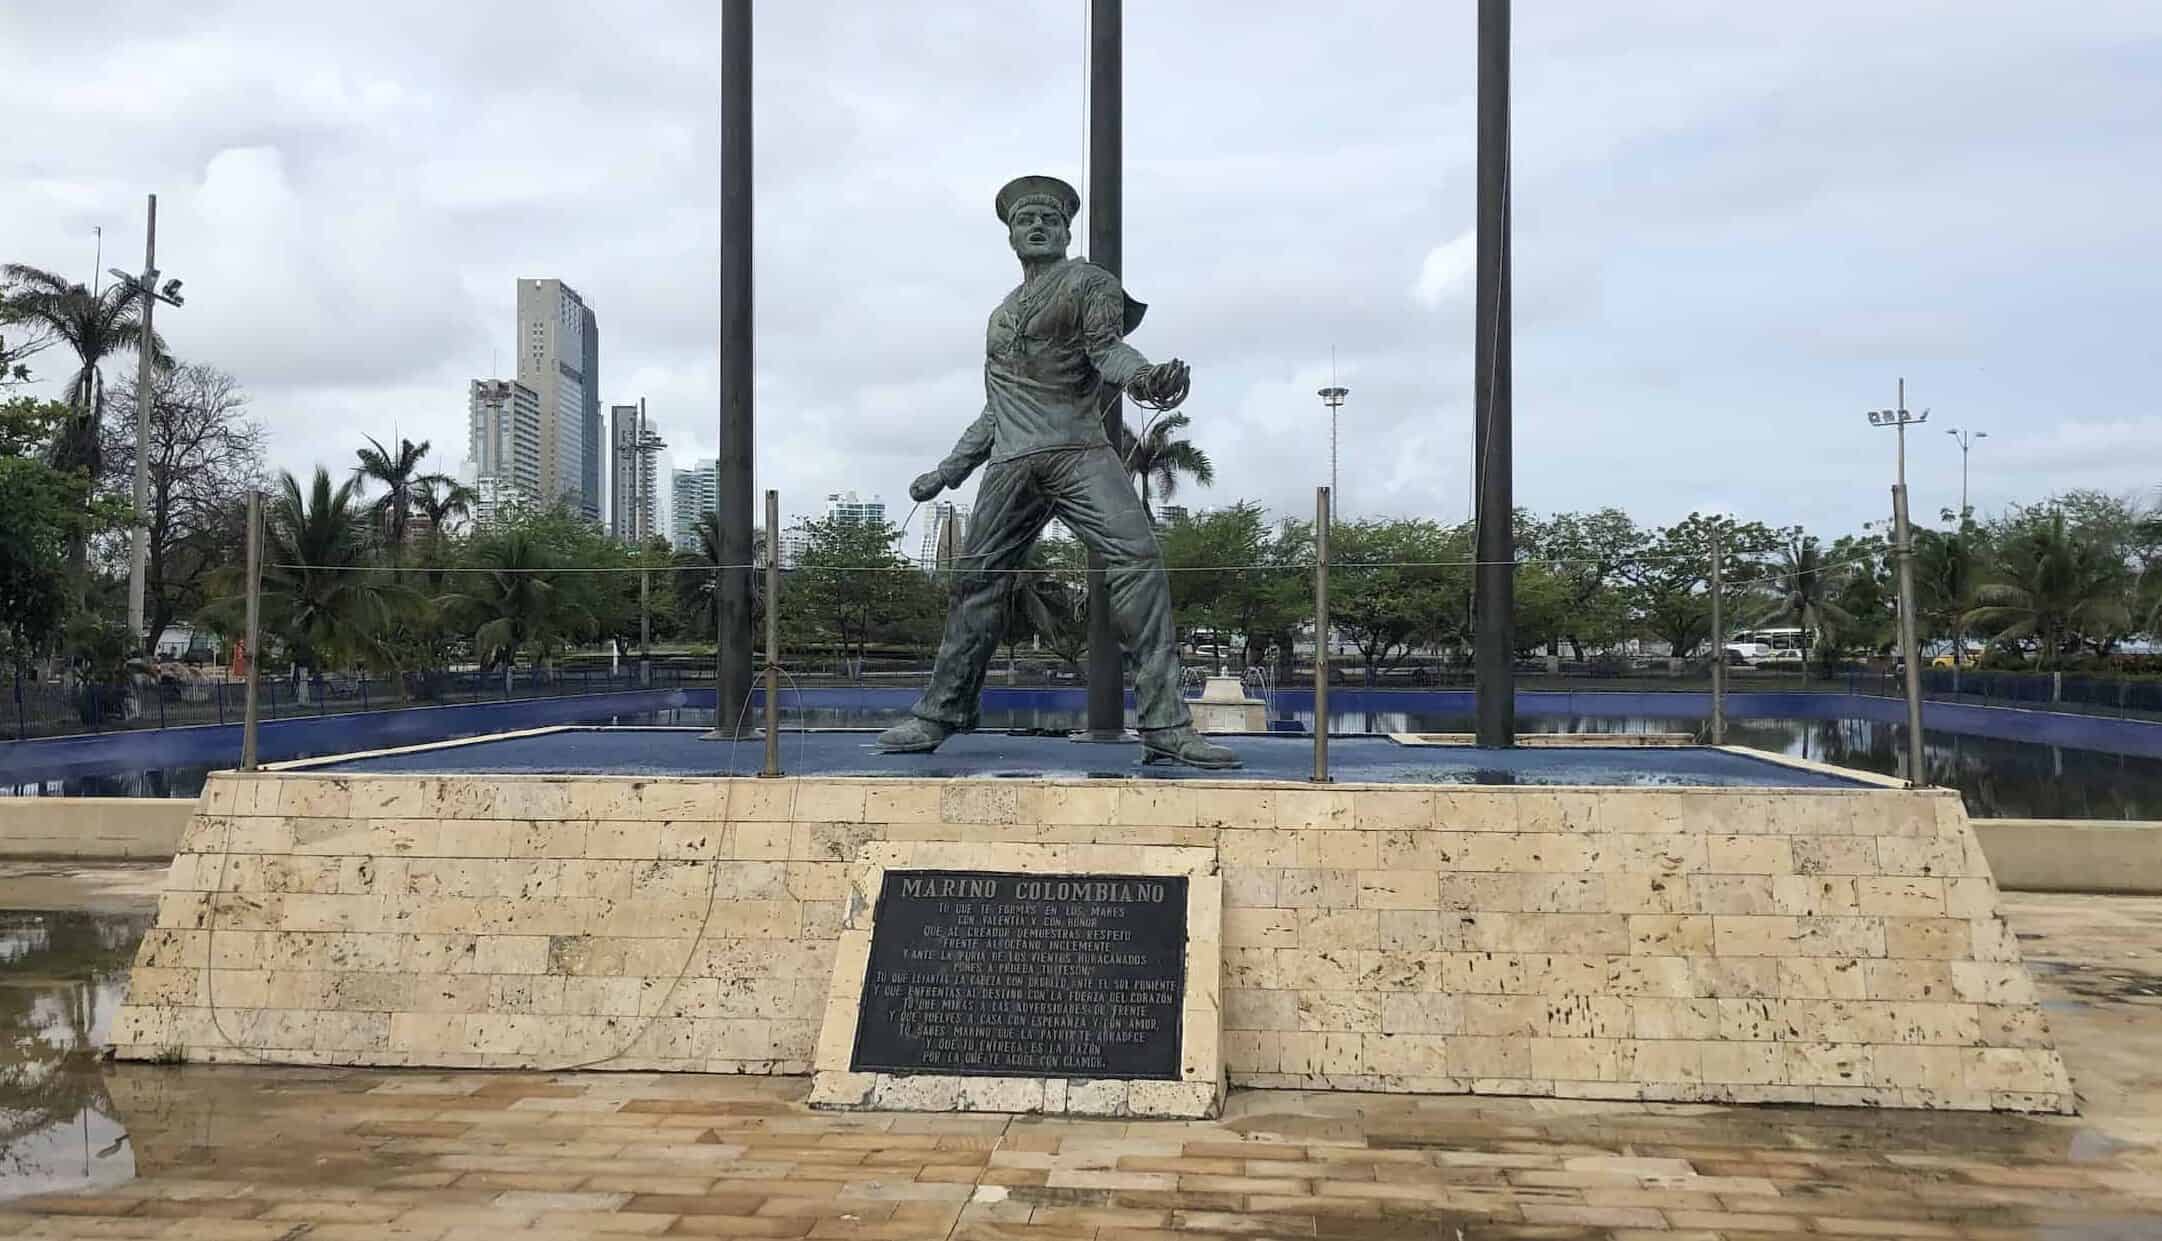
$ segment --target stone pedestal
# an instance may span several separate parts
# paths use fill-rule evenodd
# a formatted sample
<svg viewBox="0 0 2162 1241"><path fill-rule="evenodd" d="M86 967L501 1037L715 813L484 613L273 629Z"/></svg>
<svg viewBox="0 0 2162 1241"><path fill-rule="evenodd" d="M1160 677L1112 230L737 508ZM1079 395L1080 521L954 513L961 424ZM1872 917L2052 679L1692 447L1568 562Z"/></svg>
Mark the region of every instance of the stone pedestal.
<svg viewBox="0 0 2162 1241"><path fill-rule="evenodd" d="M1202 697L1188 704L1196 730L1202 733L1263 733L1267 731L1266 705L1263 701L1247 697L1241 678L1226 676L1207 677Z"/></svg>
<svg viewBox="0 0 2162 1241"><path fill-rule="evenodd" d="M183 839L111 1036L121 1059L207 1062L808 1074L828 1105L1202 1114L1229 1085L1616 1099L2067 1111L2072 1090L1959 796L1942 790L1342 785L1244 779L641 779L609 777L336 775L294 771L214 775ZM847 996L861 994L882 875L910 868L1045 875L1184 875L1188 946L1178 1078L1148 1081L857 1074Z"/></svg>

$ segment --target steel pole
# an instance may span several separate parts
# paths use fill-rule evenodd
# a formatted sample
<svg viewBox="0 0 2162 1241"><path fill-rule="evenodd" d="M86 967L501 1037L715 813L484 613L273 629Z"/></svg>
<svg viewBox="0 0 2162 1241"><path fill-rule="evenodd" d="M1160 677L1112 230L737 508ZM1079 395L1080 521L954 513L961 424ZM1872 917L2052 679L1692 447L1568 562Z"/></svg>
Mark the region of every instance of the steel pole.
<svg viewBox="0 0 2162 1241"><path fill-rule="evenodd" d="M1919 650L1916 634L1912 544L1904 470L1905 458L1904 432L1907 419L1903 377L1899 382L1899 401L1894 413L1898 443L1897 478L1893 491L1893 500L1898 576L1900 636L1904 660L1904 681L1908 735L1908 782L1911 787L1926 787L1927 777L1924 762Z"/></svg>
<svg viewBox="0 0 2162 1241"><path fill-rule="evenodd" d="M1711 535L1710 573L1711 633L1712 638L1711 745L1725 745L1725 662L1723 632L1722 555L1723 532L1715 521Z"/></svg>
<svg viewBox="0 0 2162 1241"><path fill-rule="evenodd" d="M650 646L651 629L650 570L646 564L651 536L645 517L652 499L650 493L652 480L646 476L646 398L640 397L636 439L637 451L633 461L633 502L632 527L640 561L640 621L639 683L643 687L651 684Z"/></svg>
<svg viewBox="0 0 2162 1241"><path fill-rule="evenodd" d="M1090 0L1088 153L1086 178L1088 259L1116 276L1122 269L1122 0ZM1087 668L1087 739L1101 741L1124 741L1124 676L1121 652L1112 616L1103 558L1091 550L1087 556L1088 645ZM1123 400L1114 392L1103 409L1104 432L1111 443L1117 444L1123 428Z"/></svg>
<svg viewBox="0 0 2162 1241"><path fill-rule="evenodd" d="M717 736L735 736L743 717L740 705L748 701L752 683L753 651L751 582L754 431L753 382L753 181L752 6L749 0L722 0L720 262L720 412L717 501L720 553L716 679Z"/></svg>
<svg viewBox="0 0 2162 1241"><path fill-rule="evenodd" d="M780 586L779 547L780 523L778 490L768 489L765 493L765 520L767 532L764 687L764 766L760 774L765 778L776 778L781 775L779 739L779 590Z"/></svg>
<svg viewBox="0 0 2162 1241"><path fill-rule="evenodd" d="M157 300L155 255L157 195L148 194L145 262L139 290L142 338L138 345L138 374L136 432L133 486L134 518L130 537L129 630L147 652L154 650L156 636L145 634L148 548L149 466L153 400L154 308Z"/></svg>
<svg viewBox="0 0 2162 1241"><path fill-rule="evenodd" d="M1515 745L1513 662L1512 329L1511 325L1509 120L1510 0L1480 0L1478 28L1477 180L1475 374L1475 468L1477 480L1475 687L1476 742L1480 747L1505 748Z"/></svg>
<svg viewBox="0 0 2162 1241"><path fill-rule="evenodd" d="M1316 550L1315 595L1314 746L1314 771L1310 781L1318 783L1330 782L1328 759L1329 616L1328 599L1329 538L1331 520L1331 489L1316 488L1315 546Z"/></svg>
<svg viewBox="0 0 2162 1241"><path fill-rule="evenodd" d="M242 751L242 770L253 771L258 766L259 674L262 657L260 638L260 607L263 527L262 492L251 489L247 499L245 642L244 654L246 659Z"/></svg>

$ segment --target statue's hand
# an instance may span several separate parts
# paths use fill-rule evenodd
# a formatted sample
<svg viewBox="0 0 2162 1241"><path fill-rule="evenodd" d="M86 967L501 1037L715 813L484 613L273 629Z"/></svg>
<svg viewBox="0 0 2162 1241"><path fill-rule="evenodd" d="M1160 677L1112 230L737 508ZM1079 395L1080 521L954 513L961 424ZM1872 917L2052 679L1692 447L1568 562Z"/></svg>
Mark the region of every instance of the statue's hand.
<svg viewBox="0 0 2162 1241"><path fill-rule="evenodd" d="M928 501L945 490L947 485L943 473L935 469L918 476L911 484L909 490L911 499L919 503Z"/></svg>
<svg viewBox="0 0 2162 1241"><path fill-rule="evenodd" d="M1138 398L1163 404L1167 408L1181 402L1190 388L1190 369L1182 360L1174 358L1166 362L1154 365L1139 374L1128 385L1129 392Z"/></svg>

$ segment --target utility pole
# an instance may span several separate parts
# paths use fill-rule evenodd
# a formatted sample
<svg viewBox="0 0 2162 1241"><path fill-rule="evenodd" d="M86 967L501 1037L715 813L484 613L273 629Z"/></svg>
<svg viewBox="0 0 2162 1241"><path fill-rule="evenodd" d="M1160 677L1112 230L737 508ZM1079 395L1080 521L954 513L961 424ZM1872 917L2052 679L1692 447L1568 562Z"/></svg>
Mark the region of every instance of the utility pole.
<svg viewBox="0 0 2162 1241"><path fill-rule="evenodd" d="M1513 660L1512 326L1511 322L1509 118L1510 0L1479 0L1477 74L1475 406L1476 550L1475 718L1477 746L1507 749L1515 744Z"/></svg>
<svg viewBox="0 0 2162 1241"><path fill-rule="evenodd" d="M720 262L720 416L716 500L719 543L715 738L734 738L752 687L753 651L751 579L754 433L753 382L753 181L752 8L750 0L722 0Z"/></svg>
<svg viewBox="0 0 2162 1241"><path fill-rule="evenodd" d="M242 770L255 771L258 764L260 637L260 601L262 572L263 496L260 490L250 489L247 499L245 636L243 652L245 663Z"/></svg>
<svg viewBox="0 0 2162 1241"><path fill-rule="evenodd" d="M1089 101L1086 193L1089 261L1117 276L1122 269L1122 0L1089 0L1090 31L1088 73ZM1122 657L1111 612L1103 559L1092 550L1088 555L1087 741L1124 741L1124 677ZM1117 444L1123 428L1123 400L1115 392L1105 404L1103 419L1107 440Z"/></svg>
<svg viewBox="0 0 2162 1241"><path fill-rule="evenodd" d="M115 269L111 273L124 285L137 291L140 301L142 339L138 346L137 412L133 490L134 520L131 531L129 598L129 629L146 653L154 652L157 635L145 633L148 547L149 470L156 348L153 322L155 305L161 301L177 308L185 303L179 293L180 281L170 281L160 293L155 256L157 204L156 194L149 194L147 204L145 265L139 278Z"/></svg>
<svg viewBox="0 0 2162 1241"><path fill-rule="evenodd" d="M1961 495L1959 515L1960 527L1964 529L1970 510L1968 498L1968 459L1972 444L1976 441L1988 438L1987 431L1967 431L1960 428L1951 428L1945 432L1955 438L1962 454Z"/></svg>
<svg viewBox="0 0 2162 1241"><path fill-rule="evenodd" d="M1330 450L1329 455L1331 504L1333 509L1336 497L1340 496L1338 473L1338 451L1339 411L1349 393L1347 387L1333 385L1319 390L1318 394L1330 411Z"/></svg>
<svg viewBox="0 0 2162 1241"><path fill-rule="evenodd" d="M1869 411L1871 425L1894 427L1897 433L1896 481L1893 490L1894 548L1897 557L1900 637L1903 660L1908 736L1908 782L1911 788L1925 786L1919 651L1916 634L1913 574L1913 550L1905 475L1905 426L1927 422L1928 410L1915 417L1904 406L1904 378L1899 379L1897 405L1891 410Z"/></svg>

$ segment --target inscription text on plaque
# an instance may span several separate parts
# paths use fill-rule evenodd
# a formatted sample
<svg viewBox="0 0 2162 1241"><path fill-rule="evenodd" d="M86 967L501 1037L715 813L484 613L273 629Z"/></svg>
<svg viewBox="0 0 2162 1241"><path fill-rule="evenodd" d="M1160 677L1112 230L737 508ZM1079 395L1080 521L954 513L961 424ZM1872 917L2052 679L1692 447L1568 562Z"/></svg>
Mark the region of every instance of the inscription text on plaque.
<svg viewBox="0 0 2162 1241"><path fill-rule="evenodd" d="M880 894L858 1019L852 1067L857 1071L920 1074L1178 1080L1180 1065L1188 881L1184 876L1035 874L970 871L888 871Z"/></svg>

